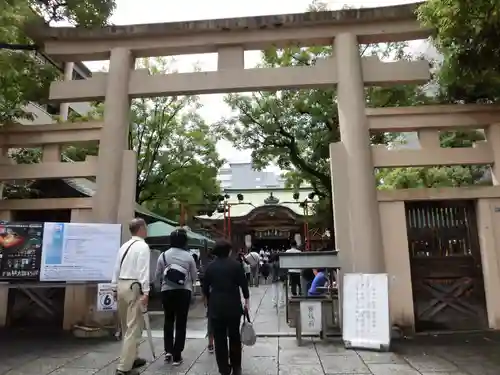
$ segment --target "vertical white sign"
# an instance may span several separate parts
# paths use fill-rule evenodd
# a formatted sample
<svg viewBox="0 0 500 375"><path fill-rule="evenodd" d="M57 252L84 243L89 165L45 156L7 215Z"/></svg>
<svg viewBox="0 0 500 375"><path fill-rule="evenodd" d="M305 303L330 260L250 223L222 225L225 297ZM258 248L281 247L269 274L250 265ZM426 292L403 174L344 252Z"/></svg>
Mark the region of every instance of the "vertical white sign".
<svg viewBox="0 0 500 375"><path fill-rule="evenodd" d="M302 333L319 333L322 329L322 306L321 301L301 301L300 305L301 327Z"/></svg>
<svg viewBox="0 0 500 375"><path fill-rule="evenodd" d="M343 284L343 321L342 334L345 347L376 350L388 350L390 345L390 331L388 281L388 274L359 274L349 273L344 275Z"/></svg>
<svg viewBox="0 0 500 375"><path fill-rule="evenodd" d="M108 283L99 283L97 290L97 311L117 311L117 305L116 301L114 297L114 293L115 285Z"/></svg>

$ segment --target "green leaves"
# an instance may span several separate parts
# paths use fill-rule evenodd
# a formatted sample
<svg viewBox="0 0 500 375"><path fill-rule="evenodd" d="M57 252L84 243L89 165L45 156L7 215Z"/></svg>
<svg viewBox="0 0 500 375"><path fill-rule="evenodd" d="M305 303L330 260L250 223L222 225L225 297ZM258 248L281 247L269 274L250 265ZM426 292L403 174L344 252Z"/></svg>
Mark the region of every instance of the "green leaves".
<svg viewBox="0 0 500 375"><path fill-rule="evenodd" d="M377 177L379 180L379 188L383 190L419 188L457 187L475 184L479 182L486 169L481 167L456 166L454 167L431 167L415 168L417 167L405 168L385 169L377 171Z"/></svg>
<svg viewBox="0 0 500 375"><path fill-rule="evenodd" d="M423 23L434 30L434 41L437 48L443 57L443 62L438 75L438 81L441 87L441 97L448 102L464 102L468 103L496 101L500 96L500 66L498 62L500 58L500 4L498 0L428 0L419 7L418 16Z"/></svg>
<svg viewBox="0 0 500 375"><path fill-rule="evenodd" d="M425 167L419 168L415 167L384 169L378 170L376 174L378 184L380 189L396 189L419 188L450 187L455 187L466 186L476 184L488 183L488 181L482 181L489 166L446 166L444 167ZM475 142L484 140L484 133L474 130L467 131L440 132L441 147L454 148L472 147Z"/></svg>
<svg viewBox="0 0 500 375"><path fill-rule="evenodd" d="M81 27L93 27L106 25L113 11L116 7L115 0L31 0L30 4L38 13L42 15L47 22L56 21L65 21Z"/></svg>
<svg viewBox="0 0 500 375"><path fill-rule="evenodd" d="M340 140L338 112L336 100L336 90L332 89L286 90L273 93L232 94L225 97L226 102L236 114L218 123L221 133L238 148L252 150L252 159L256 167L263 168L271 163L275 163L284 170L290 186L298 187L305 182L312 185L322 197L331 197L331 186L329 160L329 144ZM292 47L283 50L270 49L263 52L260 66L271 67L300 66L314 65L317 60L330 56L332 52L332 47L320 47L304 48ZM429 101L421 88L416 86L403 86L392 88L367 88L367 105L376 107L411 105ZM362 50L368 54L375 54L381 57L394 56L404 58L404 44L393 43L385 46L368 46ZM392 140L395 136L384 134L373 134L373 143L386 143Z"/></svg>
<svg viewBox="0 0 500 375"><path fill-rule="evenodd" d="M136 185L136 201L163 216L178 220L180 212L180 204L184 205L189 214L196 214L197 204L203 202L205 194L215 194L219 192L219 186L216 178L218 170L223 164L216 150L217 135L196 112L199 107L198 97L179 96L149 99L144 98L133 100L131 108L129 134L129 149L136 150L138 157L138 173ZM150 70L151 74L170 72L168 59L159 58L139 61L139 66ZM97 155L97 146L85 149L73 147L66 150L66 154L74 160L83 160L86 154ZM73 120L84 121L103 118L104 109L102 105L97 105L92 113L82 118L73 118Z"/></svg>
<svg viewBox="0 0 500 375"><path fill-rule="evenodd" d="M21 119L32 119L32 114L24 109L29 102L43 103L47 98L50 85L60 74L57 68L50 64L37 52L34 44L26 35L23 27L26 22L34 21L42 17L47 21L60 21L64 20L84 27L105 25L115 5L115 0L0 0L0 43L14 45L16 49L0 48L0 125Z"/></svg>

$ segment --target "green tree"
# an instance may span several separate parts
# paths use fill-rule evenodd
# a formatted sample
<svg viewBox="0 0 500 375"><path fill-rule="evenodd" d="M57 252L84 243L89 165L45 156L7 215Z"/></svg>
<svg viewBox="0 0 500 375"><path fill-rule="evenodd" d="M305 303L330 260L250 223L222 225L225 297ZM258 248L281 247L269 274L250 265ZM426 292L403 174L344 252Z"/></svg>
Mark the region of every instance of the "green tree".
<svg viewBox="0 0 500 375"><path fill-rule="evenodd" d="M132 101L130 117L131 123L129 130L129 149L136 150L138 157L136 191L136 201L161 215L178 220L180 213L180 204L184 205L186 215L196 215L197 203L202 203L206 196L217 195L220 190L216 175L223 162L219 157L216 148L217 136L197 113L200 106L197 96L179 96L177 97L162 97L151 99L136 99ZM98 155L98 143L90 143L86 147L68 146L63 149L63 160L68 161L84 161L87 155ZM149 60L144 59L137 62L139 67L149 69L152 74L176 73L170 69L169 59L158 58ZM19 164L27 164L40 162L42 150L38 149L20 149L10 155ZM103 120L104 108L103 104L94 103L92 110L85 117L72 112L68 120L73 122L80 121ZM24 192L30 189L21 186L9 190Z"/></svg>
<svg viewBox="0 0 500 375"><path fill-rule="evenodd" d="M11 4L26 1L37 13L43 17L46 22L53 22L64 21L82 27L93 27L104 26L108 24L109 19L116 7L116 0L8 0Z"/></svg>
<svg viewBox="0 0 500 375"><path fill-rule="evenodd" d="M225 99L235 114L225 119L218 124L224 134L238 149L251 149L253 164L258 168L263 168L271 163L276 163L285 173L289 186L297 187L304 183L310 184L331 215L331 185L329 161L329 143L340 141L340 136L336 98L336 89L285 90L276 92L261 92L248 94L230 94ZM317 47L305 48L291 47L286 49L270 49L263 52L261 66L271 68L314 65L317 60L331 55L332 47ZM375 87L366 89L368 105L375 107L416 105L429 101L422 88L414 85L386 88ZM375 54L381 57L395 56L399 58L406 58L403 43L380 46L364 46L361 52L365 54ZM387 143L397 141L399 135L382 133L372 134L372 143Z"/></svg>
<svg viewBox="0 0 500 375"><path fill-rule="evenodd" d="M443 58L442 65L438 73L438 80L443 100L451 102L485 102L496 101L500 96L500 33L500 3L496 0L478 0L473 2L466 0L428 0L420 6L418 11L419 19L433 30L433 42Z"/></svg>
<svg viewBox="0 0 500 375"><path fill-rule="evenodd" d="M216 174L223 163L216 150L217 136L197 113L200 106L197 96L181 96L177 97L162 97L151 99L137 99L132 101L131 112L131 125L129 129L129 149L136 150L138 157L138 170L136 190L136 198L137 202L160 214L178 220L181 203L187 208L192 206L194 211L185 213L195 214L196 204L202 202L206 194L211 195L220 192ZM98 149L97 145L92 145L86 148L68 147L65 151L65 155L75 161L84 160L86 155L97 155ZM169 60L156 58L153 62L144 59L139 62L140 67L150 69L152 74L171 72L169 68ZM98 105L87 117L74 117L73 121L101 120L104 109L102 105Z"/></svg>
<svg viewBox="0 0 500 375"><path fill-rule="evenodd" d="M401 168L389 168L379 169L376 174L378 187L385 190L396 189L419 188L446 187L457 187L478 184L490 184L491 182L487 177L488 166L473 166L466 165L462 166L411 167ZM475 142L484 140L484 134L476 130L466 131L442 132L440 135L441 147L448 148L463 148L472 147Z"/></svg>
<svg viewBox="0 0 500 375"><path fill-rule="evenodd" d="M33 115L25 109L28 102L43 102L48 96L48 90L51 82L59 76L60 72L56 67L49 63L37 52L38 48L25 33L24 26L27 22L34 22L67 21L80 26L94 26L106 24L115 6L115 0L0 0L0 125L16 121L16 119L32 119Z"/></svg>

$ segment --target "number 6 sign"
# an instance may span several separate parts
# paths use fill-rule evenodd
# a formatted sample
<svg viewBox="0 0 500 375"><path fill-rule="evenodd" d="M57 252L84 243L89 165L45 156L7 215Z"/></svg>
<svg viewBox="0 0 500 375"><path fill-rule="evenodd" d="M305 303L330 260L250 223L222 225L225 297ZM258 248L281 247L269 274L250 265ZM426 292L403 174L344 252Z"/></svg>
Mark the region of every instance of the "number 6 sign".
<svg viewBox="0 0 500 375"><path fill-rule="evenodd" d="M114 311L118 308L114 297L114 291L115 285L108 283L102 283L98 284L97 293L97 311Z"/></svg>

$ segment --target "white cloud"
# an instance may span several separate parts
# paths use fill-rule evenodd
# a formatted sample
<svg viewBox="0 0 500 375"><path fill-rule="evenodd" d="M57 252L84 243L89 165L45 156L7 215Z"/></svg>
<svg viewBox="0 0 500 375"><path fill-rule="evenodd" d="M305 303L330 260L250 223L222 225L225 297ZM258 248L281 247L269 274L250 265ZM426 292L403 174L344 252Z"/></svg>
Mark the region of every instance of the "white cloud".
<svg viewBox="0 0 500 375"><path fill-rule="evenodd" d="M180 2L165 0L117 0L117 8L111 19L112 23L118 25L170 22L194 20L254 16L303 12L313 0L261 0L245 1L223 0L184 0ZM229 116L231 112L227 105L223 102L223 95L205 95L201 97L203 107L200 111L201 115L209 122L214 122L225 116ZM207 54L205 55L188 55L176 57L176 68L180 71L193 71L195 63L201 70L207 71L216 70L216 54ZM350 0L346 1L326 0L329 5L330 9L340 9L345 6L358 8L363 7L376 7L410 3L414 0ZM250 152L237 150L228 142L219 142L218 149L222 157L231 162L250 162ZM247 68L255 66L259 60L259 52L252 51L245 54L245 64ZM92 71L99 71L107 68L107 62L100 61L98 62L85 62Z"/></svg>

